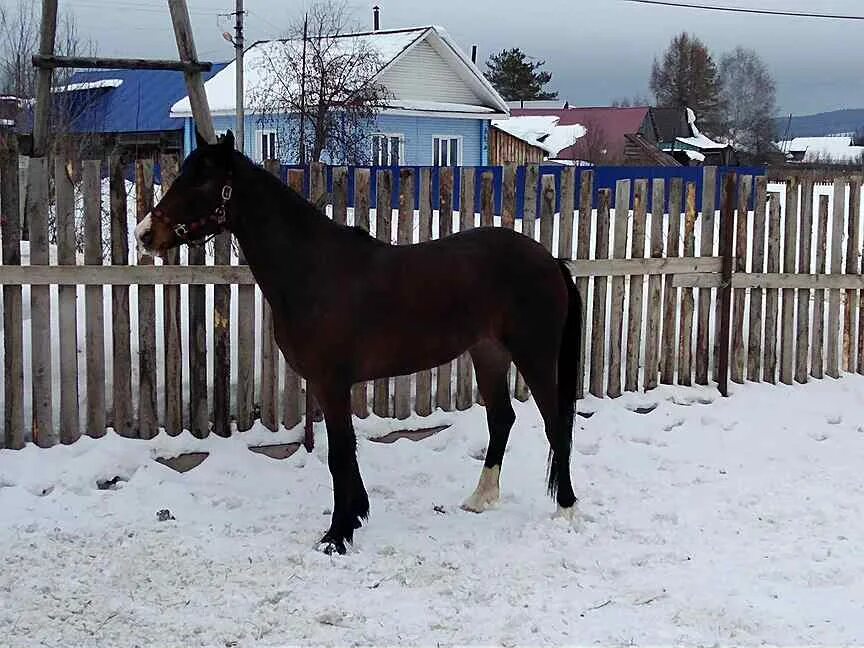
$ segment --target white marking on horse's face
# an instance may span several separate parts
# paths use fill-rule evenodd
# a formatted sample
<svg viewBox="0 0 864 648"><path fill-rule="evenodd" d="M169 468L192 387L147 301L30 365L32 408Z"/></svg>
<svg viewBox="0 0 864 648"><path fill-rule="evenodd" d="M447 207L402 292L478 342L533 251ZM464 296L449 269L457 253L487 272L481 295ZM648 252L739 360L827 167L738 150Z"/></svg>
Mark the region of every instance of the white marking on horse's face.
<svg viewBox="0 0 864 648"><path fill-rule="evenodd" d="M477 487L474 492L462 505L463 509L471 512L480 513L495 506L499 500L500 492L499 482L500 478L500 466L496 466L489 468L483 466Z"/></svg>
<svg viewBox="0 0 864 648"><path fill-rule="evenodd" d="M148 213L146 217L135 227L134 233L139 251L144 253L151 254L151 251L145 241L147 234L149 234L152 226L152 219L150 214Z"/></svg>

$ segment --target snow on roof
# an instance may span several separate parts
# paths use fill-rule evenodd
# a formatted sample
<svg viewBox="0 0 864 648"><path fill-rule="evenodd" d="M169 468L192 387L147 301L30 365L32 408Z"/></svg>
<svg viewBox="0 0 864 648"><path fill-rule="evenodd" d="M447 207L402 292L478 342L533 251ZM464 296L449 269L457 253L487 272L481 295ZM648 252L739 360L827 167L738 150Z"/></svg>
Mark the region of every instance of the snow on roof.
<svg viewBox="0 0 864 648"><path fill-rule="evenodd" d="M722 149L726 148L727 144L721 143L713 140L702 134L696 125L696 116L694 111L690 108L686 108L687 118L688 124L691 130L692 137L677 137L677 141L701 150Z"/></svg>
<svg viewBox="0 0 864 648"><path fill-rule="evenodd" d="M695 150L686 149L682 152L690 159L694 161L700 162L704 162L706 158L705 155Z"/></svg>
<svg viewBox="0 0 864 648"><path fill-rule="evenodd" d="M443 28L435 26L344 35L334 37L334 47L330 48L330 56L337 56L341 53L347 54L360 48L371 50L377 54L378 76L387 69L414 44L432 34L438 37L473 74L475 83L483 88L484 93L490 96L491 111L485 107L465 106L458 110L453 109L457 104L430 102L423 108L418 107L422 102L408 100L388 102L395 109L428 110L443 112L481 113L507 113L506 105L488 81L447 33ZM269 60L284 58L284 47L301 49L302 40L274 40L257 42L247 49L244 56L244 96L248 109L251 97L255 92L276 82ZM205 90L212 113L232 113L235 109L235 62L231 63L205 83ZM187 96L171 106L172 117L191 116L191 106ZM409 103L414 105L410 108L405 106Z"/></svg>
<svg viewBox="0 0 864 648"><path fill-rule="evenodd" d="M531 116L512 117L505 120L493 120L491 123L494 127L543 150L552 157L556 157L563 150L573 145L578 139L586 134L586 128L580 124L564 125L559 125L560 118L556 116Z"/></svg>
<svg viewBox="0 0 864 648"><path fill-rule="evenodd" d="M119 87L124 82L120 79L101 79L95 81L75 83L71 83L67 85L52 88L52 92L57 93L79 91L98 89L107 89Z"/></svg>
<svg viewBox="0 0 864 648"><path fill-rule="evenodd" d="M841 162L858 160L864 153L864 147L852 145L852 136L843 136L807 137L798 137L790 140L778 142L777 145L782 151L804 153L803 161L808 162L826 160L831 160Z"/></svg>
<svg viewBox="0 0 864 648"><path fill-rule="evenodd" d="M392 109L397 109L409 111L440 112L449 112L479 114L492 114L496 113L495 109L485 106L432 101L424 100L391 100L387 102L388 104L388 113Z"/></svg>

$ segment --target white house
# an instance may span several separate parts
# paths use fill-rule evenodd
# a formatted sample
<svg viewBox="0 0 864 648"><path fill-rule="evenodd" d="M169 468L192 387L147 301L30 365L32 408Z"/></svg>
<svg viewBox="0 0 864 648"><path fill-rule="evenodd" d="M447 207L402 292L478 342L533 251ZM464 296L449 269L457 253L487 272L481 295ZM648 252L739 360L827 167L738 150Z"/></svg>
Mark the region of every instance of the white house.
<svg viewBox="0 0 864 648"><path fill-rule="evenodd" d="M386 107L378 116L368 132L369 161L374 165L482 165L488 162L488 132L490 120L509 117L509 107L469 57L440 26L428 26L401 30L386 30L340 36L339 39L361 39L376 52L379 67L373 79L386 88L389 96ZM245 146L248 154L260 160L275 156L288 163L296 161L296 151L279 150L278 126L267 124L255 114L251 98L265 68L261 63L274 46L284 45L285 41L260 41L246 49L244 63L246 124ZM233 127L235 107L235 63L232 62L204 84L217 131ZM170 115L186 119L186 150L191 150L194 142L190 103L187 96L172 106Z"/></svg>

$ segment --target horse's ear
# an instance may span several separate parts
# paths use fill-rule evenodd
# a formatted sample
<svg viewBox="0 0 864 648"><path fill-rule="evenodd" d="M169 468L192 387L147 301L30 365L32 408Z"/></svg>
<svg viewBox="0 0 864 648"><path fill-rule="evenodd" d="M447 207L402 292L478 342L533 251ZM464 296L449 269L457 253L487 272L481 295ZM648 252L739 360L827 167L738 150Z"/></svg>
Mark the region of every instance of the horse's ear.
<svg viewBox="0 0 864 648"><path fill-rule="evenodd" d="M228 129L222 139L224 147L233 152L235 145L235 139L232 130Z"/></svg>
<svg viewBox="0 0 864 648"><path fill-rule="evenodd" d="M202 136L196 127L195 131L196 139L196 148L200 148L208 144L207 140Z"/></svg>

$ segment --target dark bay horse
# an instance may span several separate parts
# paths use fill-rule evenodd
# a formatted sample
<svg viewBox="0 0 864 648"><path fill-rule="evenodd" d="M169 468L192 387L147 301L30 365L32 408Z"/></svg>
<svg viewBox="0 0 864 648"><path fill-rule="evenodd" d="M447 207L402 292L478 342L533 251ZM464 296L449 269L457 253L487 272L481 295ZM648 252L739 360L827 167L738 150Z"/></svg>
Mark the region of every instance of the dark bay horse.
<svg viewBox="0 0 864 648"><path fill-rule="evenodd" d="M478 228L422 244L393 246L373 238L361 229L337 224L278 179L235 150L231 131L212 146L198 136L197 149L186 158L178 177L156 207L135 229L140 247L157 255L179 244L195 242L226 229L235 234L255 278L272 309L276 340L288 363L307 380L324 413L328 440L328 463L333 482L334 500L331 525L321 540L324 551L342 553L368 515L369 504L356 459L356 441L351 420L350 389L354 383L420 371L446 363L468 350L473 360L478 387L485 402L490 440L477 488L462 507L480 513L498 501L500 468L514 417L506 377L512 359L523 376L542 415L550 447L548 489L563 516L572 518L576 507L569 466L575 404L582 303L566 267L530 238L503 228Z"/></svg>

